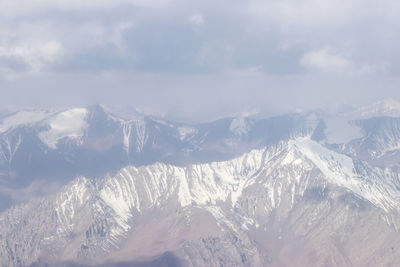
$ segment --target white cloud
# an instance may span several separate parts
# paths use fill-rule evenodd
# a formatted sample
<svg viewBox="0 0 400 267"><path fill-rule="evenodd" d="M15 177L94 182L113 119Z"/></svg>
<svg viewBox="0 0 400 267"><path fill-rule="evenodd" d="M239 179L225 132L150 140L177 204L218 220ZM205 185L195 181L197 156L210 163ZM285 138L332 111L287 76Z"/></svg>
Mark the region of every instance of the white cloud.
<svg viewBox="0 0 400 267"><path fill-rule="evenodd" d="M392 0L383 0L379 6L371 0L289 0L269 1L259 0L224 2L216 7L213 1L188 2L181 0L69 0L0 0L0 44L5 54L12 54L23 59L31 68L39 70L58 56L61 50L52 53L48 56L35 56L33 51L38 51L38 55L47 55L34 44L30 47L34 40L57 40L62 46L62 60L58 62L56 71L112 70L132 71L132 67L140 72L144 66L136 62L145 62L146 71L161 71L166 72L188 70L215 72L228 69L252 71L253 65L262 72L287 74L301 72L300 57L307 51L326 46L353 56L349 58L326 51L316 51L304 56L301 65L305 67L323 72L335 72L366 73L376 70L372 67L386 64L392 67L400 64L400 56L396 56L399 41L396 23L400 14L399 3ZM187 60L187 66L180 68L175 66L182 66L182 58ZM367 62L371 65L354 63L352 57L361 62ZM317 62L321 56L329 62ZM233 48L228 50L223 47ZM187 59L191 56L195 59Z"/></svg>
<svg viewBox="0 0 400 267"><path fill-rule="evenodd" d="M29 43L25 44L17 45L0 46L0 57L2 57L14 59L21 60L28 66L31 71L40 71L45 65L53 62L60 53L62 48L61 44L55 41L41 42L34 42Z"/></svg>
<svg viewBox="0 0 400 267"><path fill-rule="evenodd" d="M357 64L351 60L345 57L331 53L328 49L321 49L323 50L313 51L305 54L301 59L300 64L304 67L310 70L324 73L353 75L364 74L375 72L375 67L365 64Z"/></svg>

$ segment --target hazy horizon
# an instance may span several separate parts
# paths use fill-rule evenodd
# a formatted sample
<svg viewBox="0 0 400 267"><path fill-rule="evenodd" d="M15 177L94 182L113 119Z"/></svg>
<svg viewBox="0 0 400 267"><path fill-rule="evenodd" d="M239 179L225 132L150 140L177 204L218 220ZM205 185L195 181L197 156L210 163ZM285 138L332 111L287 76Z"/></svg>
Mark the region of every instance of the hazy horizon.
<svg viewBox="0 0 400 267"><path fill-rule="evenodd" d="M397 51L400 41L397 32L397 19L400 14L400 5L390 0L376 2L366 1L291 1L222 1L217 5L213 2L190 3L179 0L162 0L146 1L136 0L96 1L49 1L4 0L0 4L0 106L14 108L84 106L100 103L110 106L121 105L156 111L174 117L191 118L195 120L207 120L232 114L257 110L277 111L310 108L330 108L340 105L361 105L388 98L400 99L399 81L400 60Z"/></svg>

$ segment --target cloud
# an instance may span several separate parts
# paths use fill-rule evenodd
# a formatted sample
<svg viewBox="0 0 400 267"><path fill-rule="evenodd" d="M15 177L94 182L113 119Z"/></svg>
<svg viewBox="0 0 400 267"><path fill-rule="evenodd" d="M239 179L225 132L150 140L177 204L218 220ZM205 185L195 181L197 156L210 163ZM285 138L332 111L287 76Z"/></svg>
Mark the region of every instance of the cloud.
<svg viewBox="0 0 400 267"><path fill-rule="evenodd" d="M365 101L381 95L397 97L396 85L400 71L398 20L400 16L400 2L392 0L319 0L252 0L246 1L224 0L215 6L215 1L153 0L70 0L1 0L0 8L0 104L29 105L56 103L60 105L83 105L95 102L132 104L144 108L157 109L176 114L225 114L269 107L310 106L327 105L333 98L337 101L358 101L359 95Z"/></svg>
<svg viewBox="0 0 400 267"><path fill-rule="evenodd" d="M365 64L357 64L347 58L331 53L326 49L321 49L323 50L313 51L305 54L301 59L301 65L305 67L310 70L324 73L333 74L358 75L369 74L375 72L375 67Z"/></svg>
<svg viewBox="0 0 400 267"><path fill-rule="evenodd" d="M35 73L39 73L45 69L50 64L54 63L60 55L62 51L62 47L58 42L52 41L46 42L37 42L14 45L6 45L0 46L0 77L2 76L6 79L14 80L23 77L24 73L34 72Z"/></svg>
<svg viewBox="0 0 400 267"><path fill-rule="evenodd" d="M52 41L48 41L50 42L25 44L18 46L0 46L0 58L13 58L18 59L25 63L31 71L39 71L46 64L54 61L61 50L61 46L58 42Z"/></svg>
<svg viewBox="0 0 400 267"><path fill-rule="evenodd" d="M54 60L33 60L29 65L41 65L35 69L58 72L93 71L177 72L209 73L256 68L261 69L267 74L286 74L301 73L305 62L301 63L302 58L306 61L308 53L318 52L324 47L332 48L327 53L356 63L352 72L367 71L368 66L386 66L389 72L396 73L400 67L400 56L393 56L400 39L396 33L396 19L400 12L400 4L389 0L384 0L378 5L371 1L352 0L348 1L316 0L295 1L291 0L273 1L252 0L245 2L235 0L216 7L212 1L208 0L196 3L188 3L182 0L117 0L113 1L97 0L80 1L42 0L33 1L21 0L3 0L0 4L0 30L2 34L1 47L20 47L33 43L57 42L62 49L62 56ZM345 51L334 55L331 51Z"/></svg>

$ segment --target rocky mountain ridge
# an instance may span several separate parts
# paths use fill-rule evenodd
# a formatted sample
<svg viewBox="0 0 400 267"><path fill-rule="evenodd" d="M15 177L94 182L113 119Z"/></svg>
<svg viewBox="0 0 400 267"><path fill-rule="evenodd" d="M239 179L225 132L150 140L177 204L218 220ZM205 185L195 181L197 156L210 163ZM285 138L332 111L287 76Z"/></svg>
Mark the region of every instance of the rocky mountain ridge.
<svg viewBox="0 0 400 267"><path fill-rule="evenodd" d="M306 137L301 137L253 151L233 160L180 167L161 163L140 167L129 166L120 170L116 176L99 179L77 178L52 197L35 200L8 210L0 216L1 242L0 257L6 266L24 266L32 264L62 264L68 262L79 264L110 264L127 261L150 260L168 251L174 254L182 266L289 266L296 262L304 266L368 266L378 262L395 265L400 262L397 245L399 241L397 237L400 204L399 173L388 168L374 167L365 162L354 160ZM364 233L379 226L380 234ZM365 241L372 239L365 252ZM380 237L372 240L375 235Z"/></svg>

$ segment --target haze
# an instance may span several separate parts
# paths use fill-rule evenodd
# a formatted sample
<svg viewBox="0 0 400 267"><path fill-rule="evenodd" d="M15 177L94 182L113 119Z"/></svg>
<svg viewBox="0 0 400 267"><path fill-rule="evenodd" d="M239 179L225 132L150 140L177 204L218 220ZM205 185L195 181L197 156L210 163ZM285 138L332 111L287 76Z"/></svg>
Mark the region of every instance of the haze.
<svg viewBox="0 0 400 267"><path fill-rule="evenodd" d="M398 53L400 5L398 1L341 0L269 1L203 1L199 2L174 0L167 1L117 0L112 1L94 0L87 1L37 0L2 0L0 6L0 105L9 108L49 107L53 108L90 105L96 103L121 107L130 106L180 119L203 120L245 112L276 112L301 108L333 108L339 105L361 105L385 98L400 98L399 82L400 58Z"/></svg>

